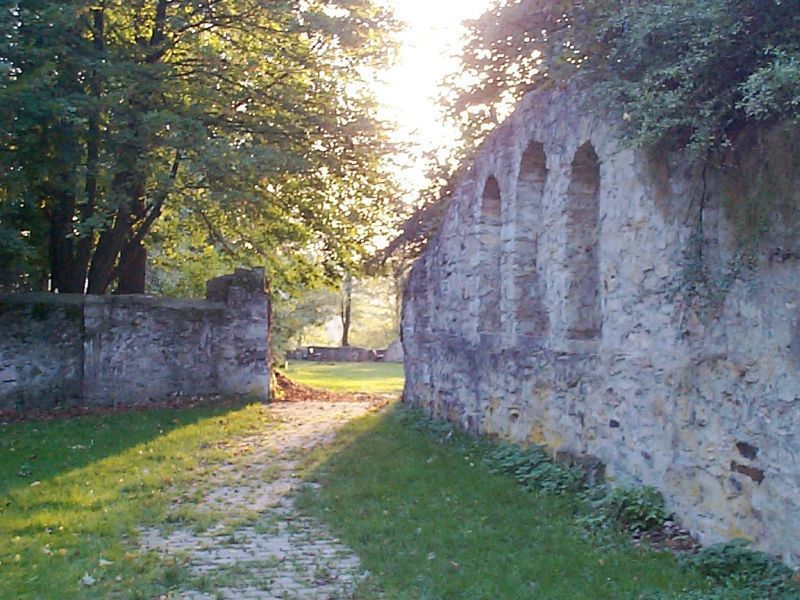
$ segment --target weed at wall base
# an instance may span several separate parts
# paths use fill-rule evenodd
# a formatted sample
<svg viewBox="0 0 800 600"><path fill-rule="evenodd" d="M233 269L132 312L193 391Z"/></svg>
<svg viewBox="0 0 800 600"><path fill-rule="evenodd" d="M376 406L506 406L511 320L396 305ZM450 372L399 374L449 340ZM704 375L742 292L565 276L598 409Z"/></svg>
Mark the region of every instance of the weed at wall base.
<svg viewBox="0 0 800 600"><path fill-rule="evenodd" d="M526 491L538 494L554 495L577 494L579 508L574 520L588 536L601 543L616 544L620 533L651 532L660 530L671 516L664 506L663 495L653 487L613 487L607 484L588 486L584 484L584 473L578 468L555 464L545 448L534 444L526 446L472 437L460 431L450 421L429 419L423 411L405 408L401 412L401 421L411 429L422 432L442 445L452 445L472 460L480 461L494 473L510 475ZM646 595L637 597L646 600L800 600L800 586L792 581L792 570L765 553L752 550L746 540L735 540L708 547L682 557L683 568L698 572L710 582L712 589L700 592L683 592L679 595Z"/></svg>

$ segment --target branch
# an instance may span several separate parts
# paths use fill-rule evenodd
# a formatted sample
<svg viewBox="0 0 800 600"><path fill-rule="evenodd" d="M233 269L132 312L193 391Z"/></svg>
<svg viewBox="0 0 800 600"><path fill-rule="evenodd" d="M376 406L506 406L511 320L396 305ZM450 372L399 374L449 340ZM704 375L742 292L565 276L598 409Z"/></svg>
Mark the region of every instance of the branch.
<svg viewBox="0 0 800 600"><path fill-rule="evenodd" d="M203 210L198 210L198 212L202 218L210 235L222 245L224 250L234 257L237 255L235 249L230 246L221 233L216 228Z"/></svg>
<svg viewBox="0 0 800 600"><path fill-rule="evenodd" d="M128 241L120 252L122 254L131 250L141 243L158 217L161 216L163 205L169 194L170 188L173 186L170 185L161 192L151 206L148 213L141 222L136 232ZM176 179L180 164L181 159L179 150L177 152L170 171L170 179L172 183ZM112 271L109 280L112 281L123 274L119 261Z"/></svg>
<svg viewBox="0 0 800 600"><path fill-rule="evenodd" d="M152 204L149 212L129 242L129 246L134 246L141 242L147 234L152 225L162 212L163 205L168 196L172 185L170 185L163 190ZM170 178L171 184L175 181L179 168L181 159L180 152L176 150L176 155L170 171Z"/></svg>

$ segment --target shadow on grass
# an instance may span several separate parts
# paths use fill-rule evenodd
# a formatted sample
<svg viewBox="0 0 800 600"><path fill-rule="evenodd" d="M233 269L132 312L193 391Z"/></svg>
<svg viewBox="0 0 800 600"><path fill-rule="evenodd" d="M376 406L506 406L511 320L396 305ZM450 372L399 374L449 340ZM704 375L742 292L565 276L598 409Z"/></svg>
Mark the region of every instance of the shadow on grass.
<svg viewBox="0 0 800 600"><path fill-rule="evenodd" d="M487 446L460 435L433 437L404 409L395 405L386 413L365 417L344 429L333 447L316 454L309 478L323 484L317 492L307 488L297 501L304 510L329 524L335 534L356 551L372 575L370 584L390 598L510 598L586 599L655 597L647 594L673 594L688 588L703 589L703 582L696 574L683 570L671 555L636 549L622 542L599 545L586 538L575 522L578 501L572 496L537 495L525 492L509 477L492 473L480 460ZM378 596L367 589L364 597Z"/></svg>
<svg viewBox="0 0 800 600"><path fill-rule="evenodd" d="M114 414L94 415L69 419L0 424L0 498L17 487L28 487L36 481L43 482L71 470L80 468L107 457L119 454L135 446L146 443L175 430L208 418L223 416L246 406L245 401L187 409L160 409L122 412ZM3 506L0 499L0 515Z"/></svg>
<svg viewBox="0 0 800 600"><path fill-rule="evenodd" d="M195 482L204 482L219 465L234 459L236 447L229 440L269 427L272 422L263 404L235 404L217 407L132 412L59 421L32 422L3 426L0 441L0 562L2 570L1 598L143 598L160 597L174 586L175 573L182 572L180 563L165 563L158 556L139 552L134 542L141 528L167 522L177 526L204 525L204 515L193 511L192 494L204 492L193 487Z"/></svg>

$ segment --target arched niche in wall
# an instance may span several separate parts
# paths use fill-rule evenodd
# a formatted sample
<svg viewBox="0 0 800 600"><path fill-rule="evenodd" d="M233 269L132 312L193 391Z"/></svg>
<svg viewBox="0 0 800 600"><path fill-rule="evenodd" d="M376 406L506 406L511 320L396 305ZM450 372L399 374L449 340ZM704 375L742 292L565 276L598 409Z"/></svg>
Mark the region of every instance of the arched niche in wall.
<svg viewBox="0 0 800 600"><path fill-rule="evenodd" d="M500 189L497 179L491 175L486 181L482 195L479 225L479 270L480 276L478 293L480 301L480 311L478 317L478 333L499 333L501 324L500 310L501 290L500 266L501 262L501 198Z"/></svg>
<svg viewBox="0 0 800 600"><path fill-rule="evenodd" d="M542 301L542 289L538 264L538 241L542 231L542 203L547 174L546 157L543 145L533 141L528 147L522 157L517 188L517 204L514 269L514 278L516 302L516 331L518 335L540 339L546 337L549 327L549 320L547 312Z"/></svg>
<svg viewBox="0 0 800 600"><path fill-rule="evenodd" d="M428 262L429 258L425 256L415 265L404 294L403 302L411 307L406 313L406 325L410 327L413 333L410 339L417 341L426 341L431 337L432 307L430 299L431 293L431 283Z"/></svg>
<svg viewBox="0 0 800 600"><path fill-rule="evenodd" d="M588 142L577 149L572 164L572 172L567 194L567 240L566 257L569 280L566 301L567 338L575 340L592 340L599 337L602 327L602 316L600 300L598 240L599 242L599 203L600 169L598 157L592 145Z"/></svg>

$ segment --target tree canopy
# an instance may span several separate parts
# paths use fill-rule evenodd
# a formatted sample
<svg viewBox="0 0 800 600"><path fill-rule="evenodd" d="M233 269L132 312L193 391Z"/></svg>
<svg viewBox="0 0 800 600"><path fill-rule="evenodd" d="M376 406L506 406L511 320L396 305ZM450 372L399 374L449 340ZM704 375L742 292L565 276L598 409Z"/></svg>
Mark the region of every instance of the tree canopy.
<svg viewBox="0 0 800 600"><path fill-rule="evenodd" d="M459 125L463 138L450 165L466 162L492 129L498 125L526 92L570 82L581 90L588 110L604 110L615 116L621 134L631 145L659 145L667 151L687 149L700 157L721 159L736 142L740 133L750 125L800 119L800 3L796 0L499 0L477 20L467 22L467 37L459 70L448 78L441 99L449 118ZM391 247L419 251L437 226L458 171L446 166L440 168L423 196L421 208L407 222L402 235Z"/></svg>
<svg viewBox="0 0 800 600"><path fill-rule="evenodd" d="M131 0L25 0L0 6L0 203L0 284L8 289L49 289L62 292L143 292L148 251L159 287L181 287L172 279L177 268L191 273L201 263L219 269L235 264L262 263L280 287L298 286L355 261L385 223L387 202L393 198L393 185L383 162L388 147L385 125L375 117L375 105L367 84L371 73L391 57L392 16L371 0Z"/></svg>
<svg viewBox="0 0 800 600"><path fill-rule="evenodd" d="M499 0L490 11L468 24L468 41L462 57L463 70L445 98L451 118L461 121L468 141L495 126L502 103L512 104L530 90L560 81L577 80L584 86L590 106L600 106L619 116L624 135L634 144L665 143L670 150L688 147L702 154L730 145L746 123L799 117L800 109L800 5L794 0L650 0L643 2L628 0Z"/></svg>

